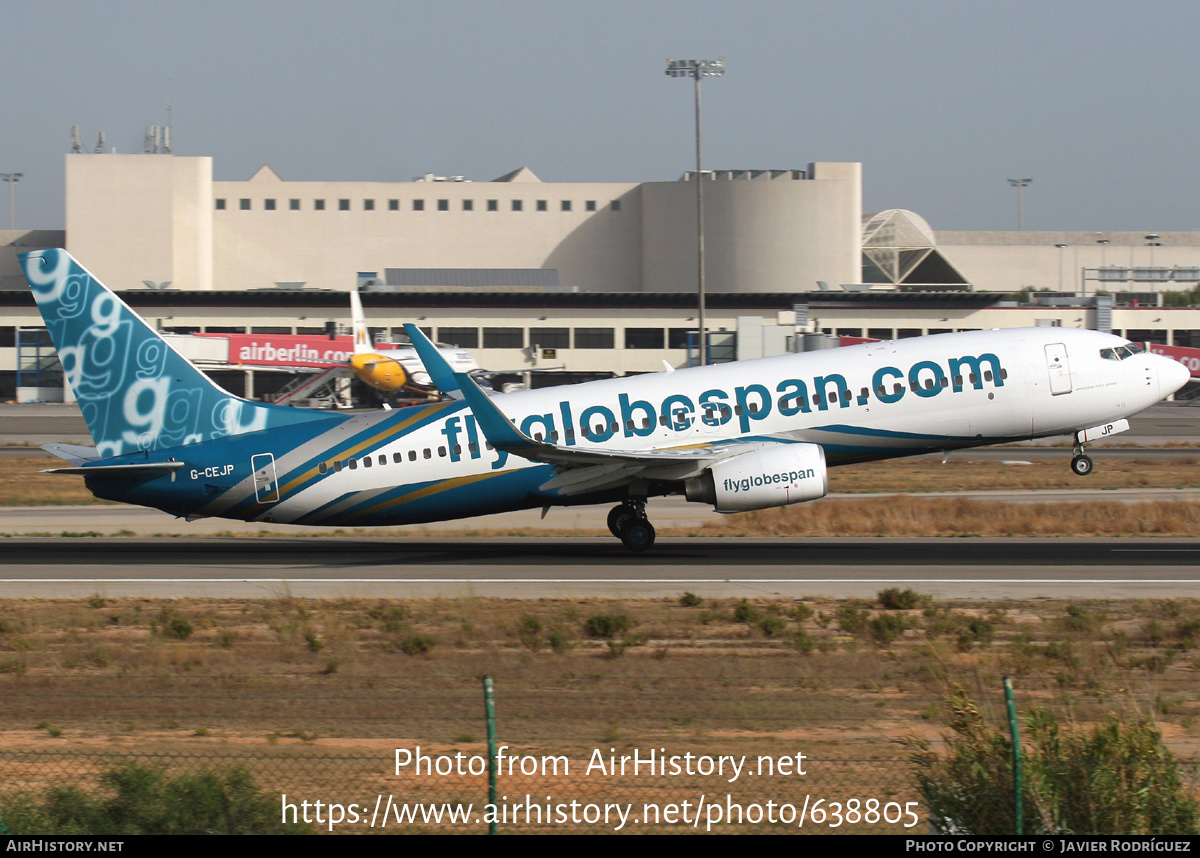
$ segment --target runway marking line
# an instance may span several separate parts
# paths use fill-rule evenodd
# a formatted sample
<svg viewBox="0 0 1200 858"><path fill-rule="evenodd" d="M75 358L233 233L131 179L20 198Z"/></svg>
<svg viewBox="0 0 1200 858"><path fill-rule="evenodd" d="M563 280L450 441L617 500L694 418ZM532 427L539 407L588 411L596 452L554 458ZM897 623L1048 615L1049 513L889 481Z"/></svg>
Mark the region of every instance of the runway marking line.
<svg viewBox="0 0 1200 858"><path fill-rule="evenodd" d="M1177 584L1200 583L1200 578L1158 579L1092 578L911 578L779 578L764 579L722 578L466 578L454 577L431 578L296 578L18 578L0 579L0 584L81 584L155 583L160 584L191 583L343 583L350 584L373 583L386 584L441 583L454 582L488 584L536 583L627 584L645 583L666 584L707 584L718 583L741 584L838 583L937 583L1048 584L1067 583L1105 584Z"/></svg>

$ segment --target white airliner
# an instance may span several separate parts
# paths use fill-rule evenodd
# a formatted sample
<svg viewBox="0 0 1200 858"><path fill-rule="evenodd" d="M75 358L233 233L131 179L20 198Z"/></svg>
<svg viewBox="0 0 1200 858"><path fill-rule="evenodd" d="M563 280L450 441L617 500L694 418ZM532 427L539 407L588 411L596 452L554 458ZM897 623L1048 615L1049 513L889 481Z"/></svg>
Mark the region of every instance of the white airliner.
<svg viewBox="0 0 1200 858"><path fill-rule="evenodd" d="M431 379L416 351L410 346L388 349L376 349L367 327L358 291L350 291L354 348L348 366L354 375L369 386L387 393L406 391L418 393L435 392ZM449 363L456 372L477 372L480 368L470 352L456 347L439 345L438 350L443 360Z"/></svg>
<svg viewBox="0 0 1200 858"><path fill-rule="evenodd" d="M48 448L72 464L54 472L82 475L95 496L162 509L179 515L329 526L391 525L430 522L526 508L615 502L608 525L629 549L643 551L655 540L645 509L649 498L677 493L726 513L811 501L826 495L828 466L1059 435L1074 436L1073 470L1082 476L1093 469L1083 444L1128 429L1127 418L1177 391L1189 379L1185 367L1115 336L1078 329L1028 328L938 335L491 396L464 373L454 371L415 325L405 326L437 388L454 398L428 405L352 415L307 411L242 400L219 388L167 345L150 327L63 250L44 250L22 255L25 272L96 446Z"/></svg>

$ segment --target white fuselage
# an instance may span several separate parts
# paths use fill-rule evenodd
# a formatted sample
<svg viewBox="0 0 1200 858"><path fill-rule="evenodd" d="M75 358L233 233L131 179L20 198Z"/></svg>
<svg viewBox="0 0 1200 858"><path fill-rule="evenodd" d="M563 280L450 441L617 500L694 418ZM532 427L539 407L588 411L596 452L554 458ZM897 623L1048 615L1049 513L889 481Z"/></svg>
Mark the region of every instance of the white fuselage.
<svg viewBox="0 0 1200 858"><path fill-rule="evenodd" d="M1149 407L1180 385L1163 380L1165 359L1142 353L1118 361L1101 355L1127 342L1114 336L1074 329L1033 328L937 335L508 394L492 400L528 436L567 448L621 451L642 451L779 439L821 444L831 465L1064 434L1128 416ZM459 403L440 403L426 408L359 415L313 439L304 449L276 453L281 472L293 467L336 434L372 437L348 458L371 459L371 466L345 467L310 482L256 517L280 521L312 520L311 510L331 505L347 507L398 488L479 480L478 503L466 504L463 516L538 504L539 498L490 497L485 478L529 468L551 468L489 448L470 410Z"/></svg>

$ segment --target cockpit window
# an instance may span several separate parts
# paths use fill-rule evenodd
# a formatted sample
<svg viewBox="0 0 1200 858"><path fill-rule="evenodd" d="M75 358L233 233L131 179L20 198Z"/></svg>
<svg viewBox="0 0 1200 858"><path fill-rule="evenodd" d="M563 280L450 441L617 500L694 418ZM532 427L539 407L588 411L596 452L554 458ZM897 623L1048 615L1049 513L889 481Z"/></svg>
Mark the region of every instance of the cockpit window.
<svg viewBox="0 0 1200 858"><path fill-rule="evenodd" d="M1121 361L1145 351L1142 347L1133 343L1128 343L1125 345L1110 349L1100 349L1100 355L1102 359Z"/></svg>

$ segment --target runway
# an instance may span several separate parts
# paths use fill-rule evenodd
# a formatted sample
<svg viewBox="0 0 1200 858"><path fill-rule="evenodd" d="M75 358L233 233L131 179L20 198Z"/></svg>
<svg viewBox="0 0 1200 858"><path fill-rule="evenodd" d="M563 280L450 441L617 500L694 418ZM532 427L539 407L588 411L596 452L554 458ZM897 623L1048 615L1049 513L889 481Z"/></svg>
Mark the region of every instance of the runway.
<svg viewBox="0 0 1200 858"><path fill-rule="evenodd" d="M663 538L648 553L634 556L610 538L455 538L223 539L8 539L0 559L0 596L14 598L157 597L332 597L671 598L687 590L706 597L870 597L888 587L911 588L943 599L1074 598L1098 599L1200 597L1200 539L739 539Z"/></svg>

